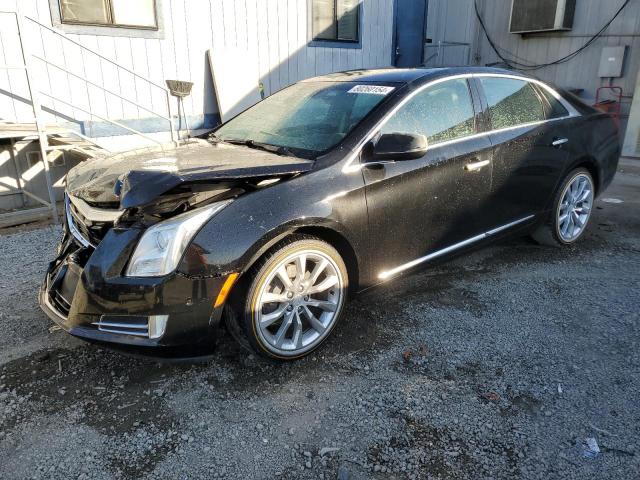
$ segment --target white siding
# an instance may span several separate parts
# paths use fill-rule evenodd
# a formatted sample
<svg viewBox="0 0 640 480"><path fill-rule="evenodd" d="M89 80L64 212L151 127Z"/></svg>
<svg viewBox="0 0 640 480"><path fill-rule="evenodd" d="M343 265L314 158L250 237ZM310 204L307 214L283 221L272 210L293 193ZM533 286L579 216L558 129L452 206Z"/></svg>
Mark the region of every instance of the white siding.
<svg viewBox="0 0 640 480"><path fill-rule="evenodd" d="M339 70L388 66L391 60L393 0L363 0L362 50L308 46L307 0L164 0L162 4L164 23L164 39L150 39L73 34L69 37L163 86L165 79L191 80L194 84L192 94L185 102L186 114L192 116L215 113L215 105L209 70L205 55L207 49L227 45L248 46L258 65L267 95L304 78ZM28 32L28 40L34 51L63 66L137 102L160 113L166 113L166 101L161 91L125 72L89 54L81 54L79 47L71 45L31 25ZM36 61L35 66L39 87L81 107L113 119L132 119L150 117L147 111L83 83ZM23 121L32 117L29 106L6 95L2 91L25 93L23 72L0 72L0 118ZM0 14L0 63L17 62L17 38L9 16ZM47 25L52 25L48 0L19 0L21 12ZM75 119L88 119L87 115L56 102L43 100L47 106ZM15 0L0 0L0 12L15 9Z"/></svg>

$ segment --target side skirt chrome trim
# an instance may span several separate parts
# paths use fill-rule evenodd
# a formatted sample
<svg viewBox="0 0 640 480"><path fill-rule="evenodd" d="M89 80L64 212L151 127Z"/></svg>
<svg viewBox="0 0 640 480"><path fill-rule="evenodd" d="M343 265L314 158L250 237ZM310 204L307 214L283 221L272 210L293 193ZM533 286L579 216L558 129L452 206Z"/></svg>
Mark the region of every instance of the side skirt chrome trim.
<svg viewBox="0 0 640 480"><path fill-rule="evenodd" d="M385 280L403 271L456 250L489 237L533 218L536 215L531 215L493 229L444 248L389 270L381 272L378 276L378 279Z"/></svg>

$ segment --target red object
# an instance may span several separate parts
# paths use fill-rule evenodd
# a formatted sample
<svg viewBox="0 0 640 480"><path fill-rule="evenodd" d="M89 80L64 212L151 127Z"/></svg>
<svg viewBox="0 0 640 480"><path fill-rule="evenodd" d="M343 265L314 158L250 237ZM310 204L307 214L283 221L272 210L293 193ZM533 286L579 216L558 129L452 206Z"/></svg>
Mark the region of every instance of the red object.
<svg viewBox="0 0 640 480"><path fill-rule="evenodd" d="M611 114L618 127L620 122L621 106L623 95L623 89L619 86L601 86L596 91L596 97L594 107L600 110ZM612 96L615 100L610 99L604 100L600 99L602 90L609 90Z"/></svg>

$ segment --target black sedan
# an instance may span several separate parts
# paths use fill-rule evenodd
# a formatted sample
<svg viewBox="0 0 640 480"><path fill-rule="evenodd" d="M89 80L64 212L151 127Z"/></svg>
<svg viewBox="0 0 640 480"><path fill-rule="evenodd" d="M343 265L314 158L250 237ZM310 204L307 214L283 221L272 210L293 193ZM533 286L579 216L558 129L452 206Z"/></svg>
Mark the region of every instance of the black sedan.
<svg viewBox="0 0 640 480"><path fill-rule="evenodd" d="M615 174L619 153L617 126L608 115L589 107L570 94L532 78L511 71L483 68L348 71L307 80L278 92L219 127L207 140L198 139L176 148L147 149L88 161L68 172L64 234L40 291L42 309L69 333L88 340L136 347L157 352L176 346L193 350L212 344L222 323L247 348L272 358L291 360L309 354L326 340L339 321L348 296L449 256L511 234L530 234L543 244L566 246L579 241L587 228L595 196L605 189Z"/></svg>

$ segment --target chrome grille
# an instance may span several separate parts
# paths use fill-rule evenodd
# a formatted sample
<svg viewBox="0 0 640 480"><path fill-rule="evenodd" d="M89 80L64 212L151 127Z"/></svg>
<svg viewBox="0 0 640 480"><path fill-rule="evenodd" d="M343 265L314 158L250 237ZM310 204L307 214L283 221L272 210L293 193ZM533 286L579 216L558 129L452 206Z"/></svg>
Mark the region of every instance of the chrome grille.
<svg viewBox="0 0 640 480"><path fill-rule="evenodd" d="M95 247L95 245L92 245L88 238L88 236L84 235L80 228L77 226L82 223L80 223L73 213L73 209L70 202L69 197L65 194L65 206L66 220L67 226L72 236L82 245L86 247L91 245Z"/></svg>
<svg viewBox="0 0 640 480"><path fill-rule="evenodd" d="M97 326L98 330L104 332L129 335L144 337L149 339L149 332L148 317L140 316L141 317L129 316L123 317L120 319L116 316L105 316L103 315L98 322L93 322L93 325Z"/></svg>
<svg viewBox="0 0 640 480"><path fill-rule="evenodd" d="M112 226L122 213L120 210L100 209L92 207L82 200L65 194L65 207L67 223L71 233L77 241L85 247L89 246L96 247L101 241Z"/></svg>
<svg viewBox="0 0 640 480"><path fill-rule="evenodd" d="M99 321L91 323L100 331L103 332L134 336L152 339L157 339L162 337L165 332L169 315L163 315L140 316L122 315L102 315Z"/></svg>

